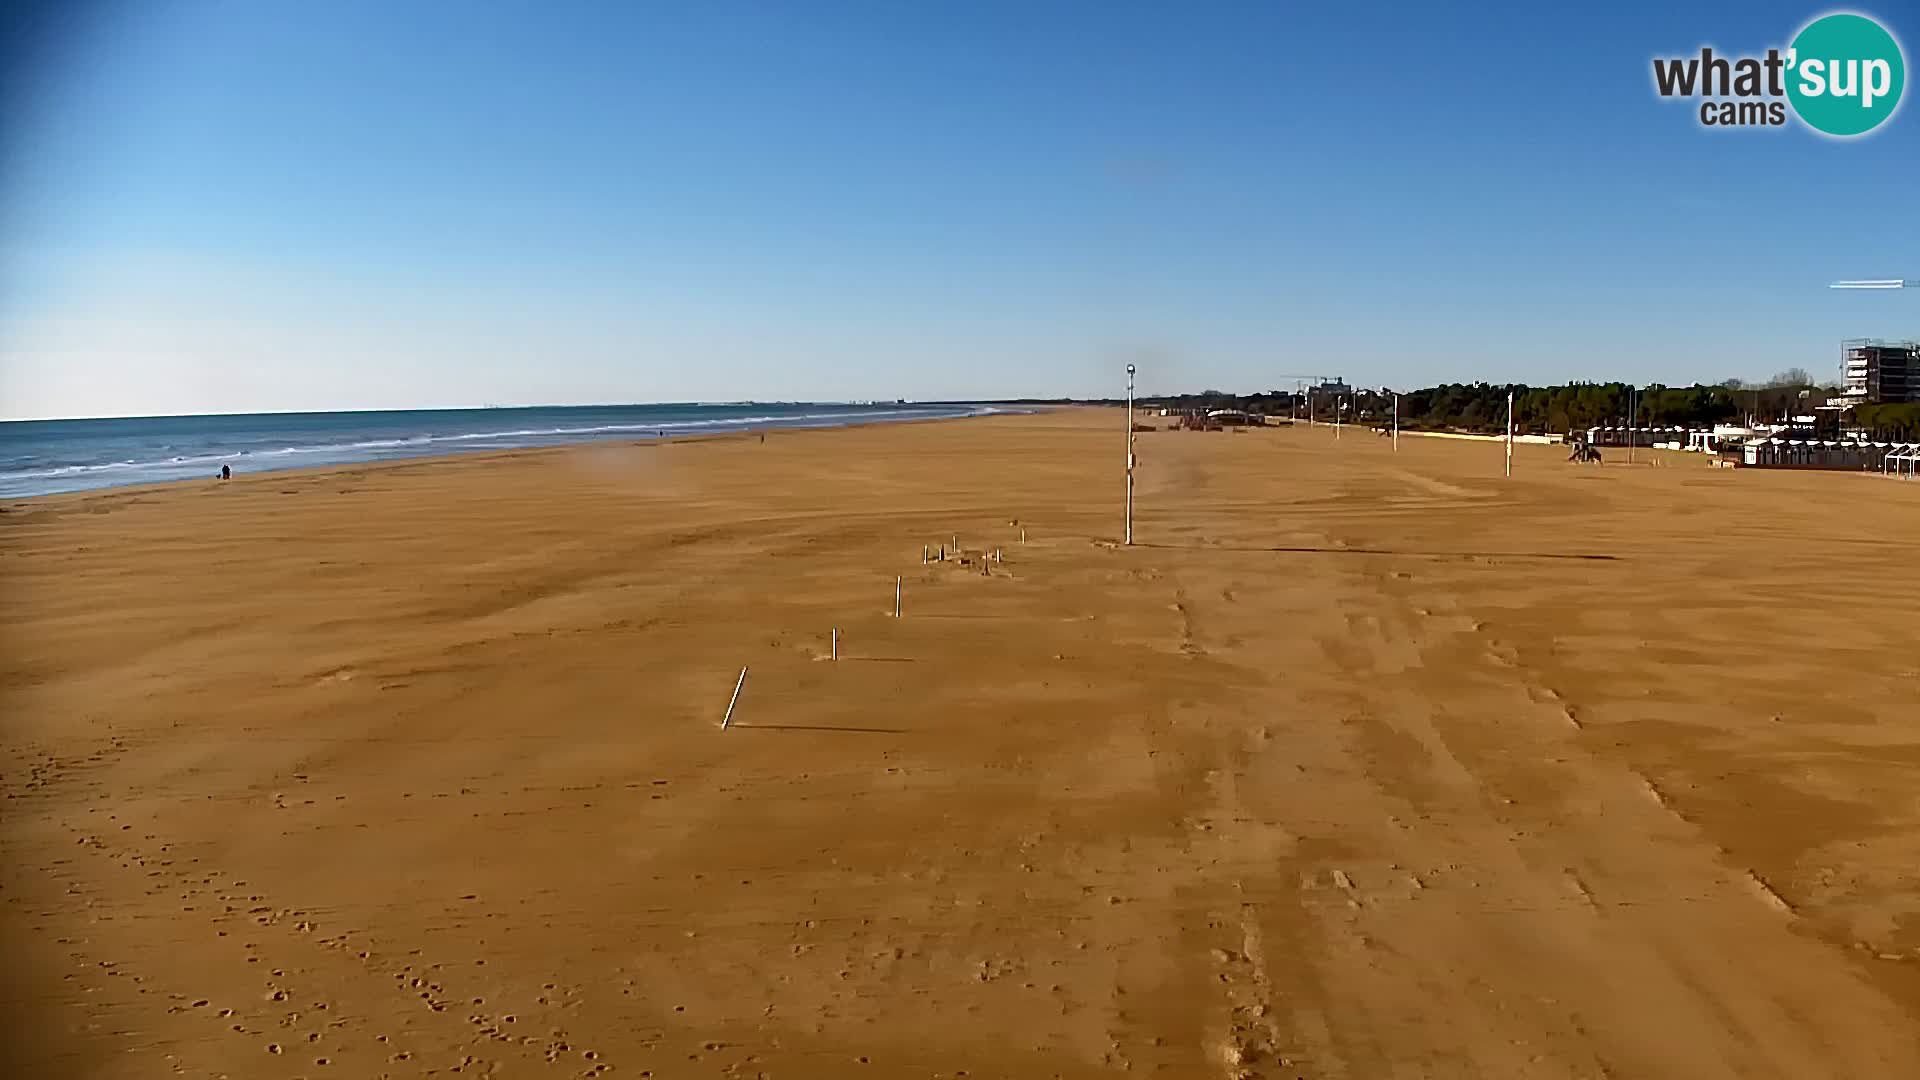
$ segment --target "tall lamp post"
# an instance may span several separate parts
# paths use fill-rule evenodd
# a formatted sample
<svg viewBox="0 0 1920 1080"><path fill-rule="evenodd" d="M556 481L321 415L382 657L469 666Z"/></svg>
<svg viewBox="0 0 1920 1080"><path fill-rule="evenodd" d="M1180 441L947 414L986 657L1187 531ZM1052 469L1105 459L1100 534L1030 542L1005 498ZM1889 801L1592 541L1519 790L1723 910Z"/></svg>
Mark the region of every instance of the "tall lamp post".
<svg viewBox="0 0 1920 1080"><path fill-rule="evenodd" d="M1514 393L1510 388L1507 405L1507 425L1505 445L1505 475L1510 477L1511 475L1514 435Z"/></svg>
<svg viewBox="0 0 1920 1080"><path fill-rule="evenodd" d="M1637 412L1637 385L1629 387L1629 410L1626 435L1627 439L1628 463L1633 463L1635 455Z"/></svg>
<svg viewBox="0 0 1920 1080"><path fill-rule="evenodd" d="M1134 479L1133 475L1135 458L1134 450L1135 438L1133 414L1135 365L1130 363L1126 367L1128 384L1126 479L1125 533L1123 538L1126 545L1131 546L1133 539L1133 495Z"/></svg>

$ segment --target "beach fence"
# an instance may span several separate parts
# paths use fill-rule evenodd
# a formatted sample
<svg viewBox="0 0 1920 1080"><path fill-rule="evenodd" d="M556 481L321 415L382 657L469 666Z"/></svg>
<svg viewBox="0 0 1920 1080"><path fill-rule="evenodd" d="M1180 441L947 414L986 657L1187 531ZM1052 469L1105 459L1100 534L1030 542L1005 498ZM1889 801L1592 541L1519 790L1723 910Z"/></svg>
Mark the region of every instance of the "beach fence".
<svg viewBox="0 0 1920 1080"><path fill-rule="evenodd" d="M974 561L960 546L957 532L949 535L949 542L938 546L923 544L921 548L921 565L925 566L935 561L946 562L950 555L965 564ZM738 674L721 720L720 730L729 729L740 702L750 667L743 665ZM1003 544L980 550L978 558L982 572L989 572L989 564L1002 565L1006 562ZM893 602L890 617L897 619L904 618L904 575L896 574L894 581ZM829 627L829 647L826 659L834 663L840 659L841 627L836 624ZM1014 520L1007 523L1011 527L1017 527L1020 542L1024 544L1028 538L1027 529Z"/></svg>

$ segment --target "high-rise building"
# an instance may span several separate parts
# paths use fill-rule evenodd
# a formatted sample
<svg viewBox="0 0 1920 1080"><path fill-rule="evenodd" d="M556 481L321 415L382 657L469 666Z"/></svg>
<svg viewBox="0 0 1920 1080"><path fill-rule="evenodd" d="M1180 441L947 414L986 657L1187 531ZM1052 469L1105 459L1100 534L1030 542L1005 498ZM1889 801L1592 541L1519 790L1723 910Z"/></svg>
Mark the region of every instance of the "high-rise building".
<svg viewBox="0 0 1920 1080"><path fill-rule="evenodd" d="M1920 402L1920 343L1912 341L1899 342L1871 339L1855 339L1842 342L1842 362L1846 398L1857 402L1874 404Z"/></svg>

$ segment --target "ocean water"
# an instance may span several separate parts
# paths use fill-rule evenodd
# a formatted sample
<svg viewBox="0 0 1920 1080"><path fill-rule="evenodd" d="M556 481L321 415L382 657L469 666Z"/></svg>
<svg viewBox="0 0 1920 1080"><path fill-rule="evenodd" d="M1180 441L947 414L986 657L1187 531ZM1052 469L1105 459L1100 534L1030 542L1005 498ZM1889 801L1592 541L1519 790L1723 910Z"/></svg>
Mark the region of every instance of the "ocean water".
<svg viewBox="0 0 1920 1080"><path fill-rule="evenodd" d="M720 432L958 417L1003 411L985 405L725 404L644 405L231 415L2 422L0 426L0 499L213 476L226 464L238 475L319 465L345 464L476 451L563 445L606 439L632 440Z"/></svg>

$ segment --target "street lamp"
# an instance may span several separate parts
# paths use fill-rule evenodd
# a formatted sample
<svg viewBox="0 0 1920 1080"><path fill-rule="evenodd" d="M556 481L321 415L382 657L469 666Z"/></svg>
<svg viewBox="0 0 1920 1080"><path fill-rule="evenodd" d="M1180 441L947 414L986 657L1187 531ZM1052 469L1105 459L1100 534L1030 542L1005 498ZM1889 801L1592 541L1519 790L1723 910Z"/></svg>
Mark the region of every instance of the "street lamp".
<svg viewBox="0 0 1920 1080"><path fill-rule="evenodd" d="M1514 406L1515 396L1514 391L1510 388L1507 405L1507 423L1505 445L1505 475L1510 478L1511 474L1514 434Z"/></svg>
<svg viewBox="0 0 1920 1080"><path fill-rule="evenodd" d="M1124 541L1126 545L1131 546L1133 538L1133 474L1135 457L1134 452L1135 436L1133 414L1135 365L1130 363L1126 367L1128 385L1126 479L1125 536Z"/></svg>
<svg viewBox="0 0 1920 1080"><path fill-rule="evenodd" d="M1628 463L1633 464L1636 439L1637 403L1637 385L1629 385L1629 408L1626 435Z"/></svg>

